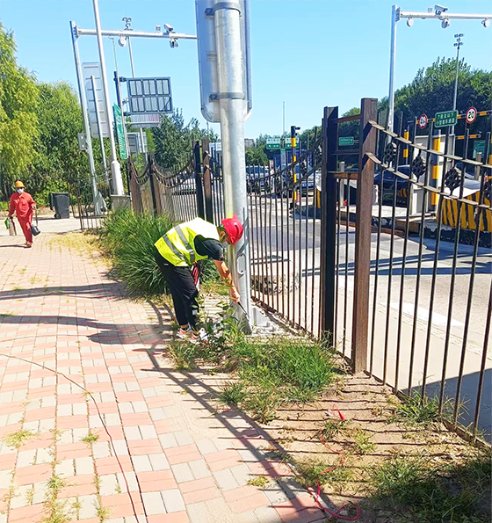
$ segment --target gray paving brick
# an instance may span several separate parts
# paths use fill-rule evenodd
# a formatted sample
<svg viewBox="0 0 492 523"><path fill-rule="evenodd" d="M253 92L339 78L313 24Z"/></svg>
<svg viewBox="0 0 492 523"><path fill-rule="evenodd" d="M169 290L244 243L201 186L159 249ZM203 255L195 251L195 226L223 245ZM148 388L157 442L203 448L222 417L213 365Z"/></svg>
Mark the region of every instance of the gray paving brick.
<svg viewBox="0 0 492 523"><path fill-rule="evenodd" d="M78 500L81 505L79 512L79 517L81 520L84 519L95 518L97 515L98 500L96 495L88 495L84 496L79 496Z"/></svg>
<svg viewBox="0 0 492 523"><path fill-rule="evenodd" d="M185 504L180 492L179 489L170 489L168 490L161 491L162 499L163 497L165 508L166 506L166 511L170 513L182 511L186 510Z"/></svg>
<svg viewBox="0 0 492 523"><path fill-rule="evenodd" d="M168 434L163 434L159 436L159 439L161 443L162 449L166 449L178 446L178 443L173 433L166 433Z"/></svg>
<svg viewBox="0 0 492 523"><path fill-rule="evenodd" d="M106 475L99 476L100 482L100 494L103 496L108 496L113 495L117 493L117 488L119 485L116 474L112 474Z"/></svg>
<svg viewBox="0 0 492 523"><path fill-rule="evenodd" d="M12 498L10 502L10 508L13 509L20 508L28 505L28 493L31 489L33 485L25 485L23 486L18 486L15 490L15 494Z"/></svg>
<svg viewBox="0 0 492 523"><path fill-rule="evenodd" d="M280 517L276 511L273 507L262 507L253 511L257 518L260 523L283 523Z"/></svg>
<svg viewBox="0 0 492 523"><path fill-rule="evenodd" d="M147 412L148 408L146 402L144 401L138 401L136 402L132 402L132 405L135 413L138 413Z"/></svg>
<svg viewBox="0 0 492 523"><path fill-rule="evenodd" d="M122 402L118 404L118 406L120 413L125 414L134 413L133 407L131 402Z"/></svg>
<svg viewBox="0 0 492 523"><path fill-rule="evenodd" d="M141 440L142 436L138 427L136 426L129 426L127 427L123 427L124 432L127 439L130 440Z"/></svg>
<svg viewBox="0 0 492 523"><path fill-rule="evenodd" d="M61 461L55 465L55 471L57 475L60 475L66 477L71 477L75 475L75 471L74 462L73 460L65 460Z"/></svg>
<svg viewBox="0 0 492 523"><path fill-rule="evenodd" d="M49 463L53 461L53 451L49 449L38 449L36 455L36 464L40 464Z"/></svg>
<svg viewBox="0 0 492 523"><path fill-rule="evenodd" d="M195 479L191 470L187 463L182 463L184 464L179 464L171 466L171 468L177 482L180 483L194 480Z"/></svg>
<svg viewBox="0 0 492 523"><path fill-rule="evenodd" d="M152 471L153 469L150 461L148 456L144 455L142 456L134 456L131 458L132 460L135 472L139 472Z"/></svg>
<svg viewBox="0 0 492 523"><path fill-rule="evenodd" d="M200 479L211 476L211 473L204 459L199 459L201 460L197 460L189 462L189 465L195 478L196 479Z"/></svg>
<svg viewBox="0 0 492 523"><path fill-rule="evenodd" d="M240 486L244 486L251 479L252 475L247 465L245 464L241 464L230 469L236 480Z"/></svg>
<svg viewBox="0 0 492 523"><path fill-rule="evenodd" d="M213 453L218 451L217 447L216 446L212 440L208 439L201 439L196 441L196 444L202 455L205 455Z"/></svg>
<svg viewBox="0 0 492 523"><path fill-rule="evenodd" d="M191 523L202 523L210 521L207 516L207 508L204 502L189 504L187 507L189 517Z"/></svg>
<svg viewBox="0 0 492 523"><path fill-rule="evenodd" d="M110 457L111 455L109 444L108 442L93 442L92 447L93 455L95 459L101 458Z"/></svg>
<svg viewBox="0 0 492 523"><path fill-rule="evenodd" d="M145 509L147 515L155 515L165 513L166 509L161 494L158 492L151 492L142 494L143 502Z"/></svg>
<svg viewBox="0 0 492 523"><path fill-rule="evenodd" d="M41 420L40 423L39 428L39 432L48 432L55 429L55 418L48 418L50 419Z"/></svg>
<svg viewBox="0 0 492 523"><path fill-rule="evenodd" d="M94 474L94 463L92 458L90 457L82 457L84 458L79 458L75 459L75 467L77 475L86 474Z"/></svg>
<svg viewBox="0 0 492 523"><path fill-rule="evenodd" d="M163 470L167 470L171 467L170 466L165 455L163 454L153 454L148 456L152 466L152 469L155 471Z"/></svg>
<svg viewBox="0 0 492 523"><path fill-rule="evenodd" d="M213 475L217 483L222 490L228 490L236 488L240 486L236 480L230 469L224 469L226 470L218 471L214 472Z"/></svg>
<svg viewBox="0 0 492 523"><path fill-rule="evenodd" d="M140 431L142 439L156 439L158 436L154 426L152 425L142 425L138 427Z"/></svg>
<svg viewBox="0 0 492 523"><path fill-rule="evenodd" d="M25 451L21 451L18 453L17 462L17 468L27 467L32 465L34 461L36 453L36 450L29 450Z"/></svg>

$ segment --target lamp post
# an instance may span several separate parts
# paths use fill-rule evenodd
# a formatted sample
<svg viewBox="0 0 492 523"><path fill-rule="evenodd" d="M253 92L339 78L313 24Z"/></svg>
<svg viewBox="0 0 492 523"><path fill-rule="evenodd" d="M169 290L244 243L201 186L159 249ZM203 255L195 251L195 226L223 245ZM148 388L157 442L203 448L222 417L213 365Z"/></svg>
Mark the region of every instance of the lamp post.
<svg viewBox="0 0 492 523"><path fill-rule="evenodd" d="M392 5L391 28L390 53L389 82L388 105L388 129L393 132L394 126L394 84L396 53L396 24L402 19L407 19L407 26L412 27L414 23L414 19L435 19L441 21L441 26L444 30L451 25L451 21L455 19L468 20L479 20L484 28L489 28L492 14L451 13L448 8L440 5L435 5L434 8L428 8L427 12L402 11L397 5Z"/></svg>
<svg viewBox="0 0 492 523"><path fill-rule="evenodd" d="M456 41L453 46L457 48L456 65L456 69L454 89L453 104L453 110L456 110L457 106L457 92L458 86L459 66L459 62L460 48L463 44L461 38L465 35L462 33L458 34L455 34L454 37ZM454 135L454 125L451 130L451 135Z"/></svg>

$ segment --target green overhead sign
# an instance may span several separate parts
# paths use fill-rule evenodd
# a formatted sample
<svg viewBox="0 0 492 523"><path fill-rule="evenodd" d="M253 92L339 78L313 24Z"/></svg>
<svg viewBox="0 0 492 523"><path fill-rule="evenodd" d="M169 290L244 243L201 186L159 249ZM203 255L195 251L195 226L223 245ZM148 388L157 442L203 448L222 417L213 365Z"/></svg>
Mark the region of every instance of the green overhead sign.
<svg viewBox="0 0 492 523"><path fill-rule="evenodd" d="M279 138L270 138L266 140L266 148L267 150L271 150L280 149L281 145L281 139Z"/></svg>
<svg viewBox="0 0 492 523"><path fill-rule="evenodd" d="M439 128L456 125L458 113L457 109L452 111L448 111L440 112L435 114L435 122L434 127Z"/></svg>
<svg viewBox="0 0 492 523"><path fill-rule="evenodd" d="M113 108L114 116L116 132L120 155L121 159L127 159L128 157L125 138L124 128L124 124L122 115L120 107L114 103Z"/></svg>
<svg viewBox="0 0 492 523"><path fill-rule="evenodd" d="M339 146L350 146L354 145L354 137L339 137L339 138L338 142Z"/></svg>

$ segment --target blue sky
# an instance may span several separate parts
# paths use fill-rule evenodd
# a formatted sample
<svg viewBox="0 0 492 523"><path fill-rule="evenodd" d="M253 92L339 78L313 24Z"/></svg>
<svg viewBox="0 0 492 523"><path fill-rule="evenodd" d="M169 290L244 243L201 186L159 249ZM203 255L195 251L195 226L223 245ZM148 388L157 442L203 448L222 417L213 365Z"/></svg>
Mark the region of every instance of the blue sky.
<svg viewBox="0 0 492 523"><path fill-rule="evenodd" d="M260 133L277 134L282 133L282 101L286 102L286 127L295 124L303 129L319 123L324 105L339 105L341 113L359 104L362 96L382 98L387 95L390 33L391 0L250 0L253 97L253 113L245 128L246 137L257 137ZM15 31L19 63L34 72L39 80L51 82L65 80L75 86L76 82L68 21L73 20L82 28L94 28L92 0L1 0L0 19L7 28ZM435 20L416 20L411 29L403 21L398 23L396 87L409 83L419 68L429 65L439 56L454 56L453 35L460 32L465 34L462 55L471 66L492 71L492 24L487 30L477 21L455 21L444 31ZM171 76L175 107L182 108L186 119L196 116L206 125L200 114L197 54L195 41L182 41L177 49L171 49L167 41L138 39L132 42L137 76ZM122 16L132 16L134 29L154 31L156 24L171 23L176 31L196 34L194 0L100 0L101 23L105 29L123 28ZM488 0L445 0L450 12L492 13L492 2ZM81 61L99 61L94 37L80 38ZM117 48L120 75L131 75L127 48ZM433 2L417 0L407 0L401 4L403 10L425 11ZM105 38L106 63L111 76L114 69L112 43Z"/></svg>

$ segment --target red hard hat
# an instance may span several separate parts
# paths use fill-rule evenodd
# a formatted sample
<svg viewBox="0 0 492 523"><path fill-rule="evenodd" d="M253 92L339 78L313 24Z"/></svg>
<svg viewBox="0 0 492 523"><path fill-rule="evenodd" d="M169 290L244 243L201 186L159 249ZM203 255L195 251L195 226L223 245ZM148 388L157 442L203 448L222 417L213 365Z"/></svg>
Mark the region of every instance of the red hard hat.
<svg viewBox="0 0 492 523"><path fill-rule="evenodd" d="M225 230L230 240L232 245L235 245L241 238L243 234L244 228L240 221L239 221L235 215L233 218L227 218L221 220Z"/></svg>

